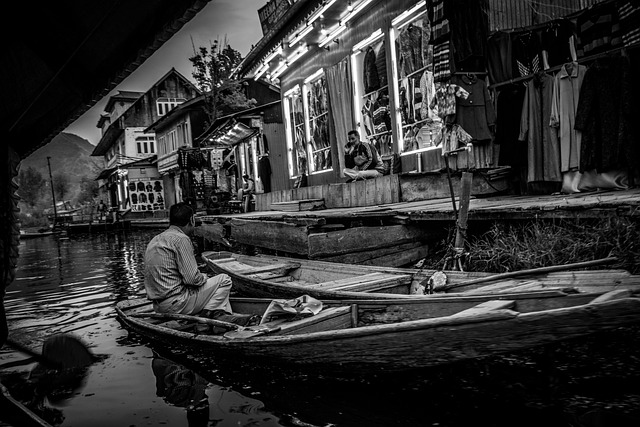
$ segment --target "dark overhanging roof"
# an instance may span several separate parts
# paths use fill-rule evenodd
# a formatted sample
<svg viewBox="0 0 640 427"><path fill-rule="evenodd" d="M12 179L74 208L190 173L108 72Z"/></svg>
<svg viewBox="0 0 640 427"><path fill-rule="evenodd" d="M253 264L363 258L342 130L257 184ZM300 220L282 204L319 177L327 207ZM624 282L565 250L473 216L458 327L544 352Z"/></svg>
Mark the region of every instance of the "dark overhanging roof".
<svg viewBox="0 0 640 427"><path fill-rule="evenodd" d="M63 2L42 2L37 5L27 2L12 3L12 16L28 17L28 23L13 28L10 38L3 39L3 63L0 67L0 80L5 98L10 101L3 104L1 117L4 137L22 159L50 141L105 96L147 59L200 11L210 0L147 0L143 1L103 0L98 2L82 0L67 0Z"/></svg>

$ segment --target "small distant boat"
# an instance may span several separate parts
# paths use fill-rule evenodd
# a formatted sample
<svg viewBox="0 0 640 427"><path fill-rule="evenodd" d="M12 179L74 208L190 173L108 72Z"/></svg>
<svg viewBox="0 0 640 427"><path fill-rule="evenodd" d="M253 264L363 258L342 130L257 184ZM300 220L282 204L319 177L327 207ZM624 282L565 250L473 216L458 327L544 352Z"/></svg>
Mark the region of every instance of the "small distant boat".
<svg viewBox="0 0 640 427"><path fill-rule="evenodd" d="M509 278L484 272L439 271L356 265L264 255L251 256L222 251L202 253L202 259L215 274L225 273L231 276L236 294L248 297L275 298L294 298L300 295L308 295L319 300L338 299L398 299L435 298L445 295L453 295L452 291L465 295L472 294L528 295L541 297L565 294L567 292L585 292L609 290L624 288L640 290L640 276L631 274L624 270L572 270L567 266L567 270ZM425 295L424 289L432 287L435 293Z"/></svg>
<svg viewBox="0 0 640 427"><path fill-rule="evenodd" d="M277 363L327 372L372 373L406 371L510 352L590 334L640 322L640 300L630 290L615 290L605 293L584 293L551 298L489 299L482 297L449 297L428 299L325 301L316 315L295 320L271 320L258 326L242 327L228 323L220 335L201 332L203 324L220 327L220 322L199 317L155 313L150 302L145 299L120 301L116 306L118 318L127 328L165 344L185 344L193 349L212 351L216 354L257 359L262 362ZM239 313L264 314L272 299L231 299L233 311Z"/></svg>
<svg viewBox="0 0 640 427"><path fill-rule="evenodd" d="M39 230L21 230L20 233L20 239L22 240L26 239L30 239L42 237L49 236L54 234L54 231L50 229L43 229Z"/></svg>

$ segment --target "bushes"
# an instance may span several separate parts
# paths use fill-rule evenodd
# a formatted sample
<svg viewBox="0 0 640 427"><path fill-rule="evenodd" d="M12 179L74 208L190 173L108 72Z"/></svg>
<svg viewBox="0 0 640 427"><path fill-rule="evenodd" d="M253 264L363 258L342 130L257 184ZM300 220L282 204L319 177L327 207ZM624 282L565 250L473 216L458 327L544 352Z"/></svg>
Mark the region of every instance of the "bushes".
<svg viewBox="0 0 640 427"><path fill-rule="evenodd" d="M626 218L611 218L602 220L557 220L553 222L539 221L512 224L508 223L496 223L482 235L469 237L467 247L469 254L466 258L465 270L470 271L504 272L587 261L614 256L618 258L617 264L594 268L621 268L640 275L640 227L638 223ZM430 263L432 268L442 268L443 253L441 248L441 253L436 255Z"/></svg>

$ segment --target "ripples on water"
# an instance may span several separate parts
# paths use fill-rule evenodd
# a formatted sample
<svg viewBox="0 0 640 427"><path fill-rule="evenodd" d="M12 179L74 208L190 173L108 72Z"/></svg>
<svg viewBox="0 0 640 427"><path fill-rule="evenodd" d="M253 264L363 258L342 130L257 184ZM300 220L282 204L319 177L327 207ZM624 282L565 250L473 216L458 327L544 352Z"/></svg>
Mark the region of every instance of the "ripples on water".
<svg viewBox="0 0 640 427"><path fill-rule="evenodd" d="M640 413L640 334L633 327L587 339L482 361L463 363L407 375L380 375L364 378L333 378L330 372L290 372L279 367L251 365L239 360L217 359L212 355L181 348L162 348L135 334L129 334L116 320L114 306L117 301L144 295L142 259L147 242L158 230L117 234L86 235L64 239L48 237L22 241L16 281L9 288L5 301L12 338L39 350L43 340L57 332L68 332L80 337L101 357L72 388L58 394L41 389L43 413L51 423L63 426L381 426L464 425L501 426L546 426L635 425ZM0 354L0 378L24 401L33 400L33 383L27 380L33 364L20 364L26 356L6 348Z"/></svg>

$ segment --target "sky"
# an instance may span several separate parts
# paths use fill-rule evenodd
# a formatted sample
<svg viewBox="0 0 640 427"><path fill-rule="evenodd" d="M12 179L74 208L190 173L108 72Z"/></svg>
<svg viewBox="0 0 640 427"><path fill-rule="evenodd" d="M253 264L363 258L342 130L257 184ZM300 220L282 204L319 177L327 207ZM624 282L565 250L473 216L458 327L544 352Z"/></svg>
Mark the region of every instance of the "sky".
<svg viewBox="0 0 640 427"><path fill-rule="evenodd" d="M173 67L186 77L193 81L191 64L187 58L193 55L193 47L209 47L215 39L222 41L226 38L229 45L244 57L249 51L263 36L257 10L266 4L268 0L211 0L206 6L136 70L105 97L67 128L63 132L76 134L96 146L101 136L101 130L96 127L100 116L110 96L121 90L145 92Z"/></svg>

